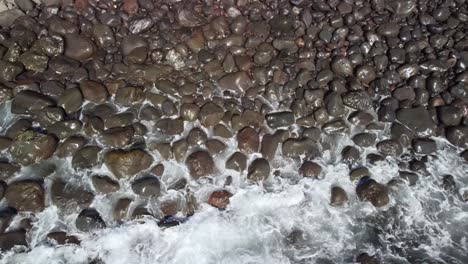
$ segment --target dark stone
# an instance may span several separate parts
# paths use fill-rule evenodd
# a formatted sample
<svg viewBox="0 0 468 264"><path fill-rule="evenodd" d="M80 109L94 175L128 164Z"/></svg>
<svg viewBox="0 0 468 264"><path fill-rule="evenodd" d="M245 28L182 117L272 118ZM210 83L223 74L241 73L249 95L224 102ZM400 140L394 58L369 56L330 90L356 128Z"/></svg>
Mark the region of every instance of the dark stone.
<svg viewBox="0 0 468 264"><path fill-rule="evenodd" d="M98 212L94 209L90 208L87 208L82 210L76 219L75 224L77 229L84 232L89 232L93 231L97 229L101 229L106 227L105 223Z"/></svg>

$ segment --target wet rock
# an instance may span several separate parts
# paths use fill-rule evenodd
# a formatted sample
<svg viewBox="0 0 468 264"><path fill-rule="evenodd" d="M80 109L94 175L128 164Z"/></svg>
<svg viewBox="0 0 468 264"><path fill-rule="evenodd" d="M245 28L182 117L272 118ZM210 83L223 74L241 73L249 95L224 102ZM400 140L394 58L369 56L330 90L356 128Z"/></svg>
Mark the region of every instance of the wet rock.
<svg viewBox="0 0 468 264"><path fill-rule="evenodd" d="M95 166L99 164L98 153L102 150L101 147L97 146L84 146L76 151L72 159L72 166L75 170L90 169Z"/></svg>
<svg viewBox="0 0 468 264"><path fill-rule="evenodd" d="M0 234L4 233L4 231L8 228L10 224L13 219L17 214L18 213L16 209L12 207L8 207L0 209Z"/></svg>
<svg viewBox="0 0 468 264"><path fill-rule="evenodd" d="M390 200L387 187L379 183L367 176L362 178L360 180L356 189L356 192L360 200L367 201L371 202L375 207L382 207L388 204Z"/></svg>
<svg viewBox="0 0 468 264"><path fill-rule="evenodd" d="M15 174L20 170L20 166L15 165L8 162L4 162L0 161L0 179L7 179L11 177Z"/></svg>
<svg viewBox="0 0 468 264"><path fill-rule="evenodd" d="M42 94L32 91L26 90L22 91L15 95L12 102L11 109L12 113L17 114L32 114L37 113L43 108L47 106L52 106L55 104L52 99Z"/></svg>
<svg viewBox="0 0 468 264"><path fill-rule="evenodd" d="M456 181L452 175L444 175L442 179L442 187L447 191L455 191L457 187Z"/></svg>
<svg viewBox="0 0 468 264"><path fill-rule="evenodd" d="M261 151L260 151L263 157L270 161L273 159L276 153L278 146L279 142L276 136L274 135L267 134L263 136L261 144Z"/></svg>
<svg viewBox="0 0 468 264"><path fill-rule="evenodd" d="M113 174L118 178L128 178L140 172L149 168L153 161L153 157L143 150L139 149L134 149L132 150L114 150L107 152L104 156L104 161L106 165Z"/></svg>
<svg viewBox="0 0 468 264"><path fill-rule="evenodd" d="M106 194L118 191L120 187L119 182L115 181L109 177L104 175L103 176L99 175L94 175L96 176L92 176L91 180L94 187L97 192L101 193Z"/></svg>
<svg viewBox="0 0 468 264"><path fill-rule="evenodd" d="M238 147L241 152L249 154L249 153L253 153L258 151L260 143L259 138L259 136L256 130L250 127L245 127L239 131L237 135Z"/></svg>
<svg viewBox="0 0 468 264"><path fill-rule="evenodd" d="M341 153L343 161L348 164L350 164L354 163L358 161L360 157L360 154L358 149L352 146L346 146L342 151Z"/></svg>
<svg viewBox="0 0 468 264"><path fill-rule="evenodd" d="M406 171L401 171L400 170L399 175L400 178L405 180L411 186L415 185L417 182L419 177L418 176L416 173L414 173Z"/></svg>
<svg viewBox="0 0 468 264"><path fill-rule="evenodd" d="M115 103L119 105L128 107L133 105L136 104L143 102L144 98L144 94L142 89L138 87L131 87L126 86L128 87L122 87L117 90L115 96Z"/></svg>
<svg viewBox="0 0 468 264"><path fill-rule="evenodd" d="M161 184L158 178L152 175L150 175L142 178L138 179L132 183L132 189L135 194L145 197L159 196L159 195L161 191Z"/></svg>
<svg viewBox="0 0 468 264"><path fill-rule="evenodd" d="M331 116L338 117L344 114L344 107L342 99L340 95L334 92L332 92L325 97L325 103L326 109L329 115Z"/></svg>
<svg viewBox="0 0 468 264"><path fill-rule="evenodd" d="M218 124L214 126L213 131L214 136L225 138L230 138L232 137L232 133L222 124Z"/></svg>
<svg viewBox="0 0 468 264"><path fill-rule="evenodd" d="M207 135L206 135L205 131L198 127L196 127L192 129L187 136L187 141L190 146L200 146L204 145L207 139Z"/></svg>
<svg viewBox="0 0 468 264"><path fill-rule="evenodd" d="M350 174L350 178L352 182L359 180L363 177L370 175L370 174L369 170L365 167L361 167L351 170Z"/></svg>
<svg viewBox="0 0 468 264"><path fill-rule="evenodd" d="M156 122L155 127L158 130L163 133L167 135L175 135L180 134L183 132L184 128L184 123L183 119L179 118L171 119L173 118L164 118L166 119L161 119Z"/></svg>
<svg viewBox="0 0 468 264"><path fill-rule="evenodd" d="M226 164L225 165L226 169L230 169L242 172L247 168L247 157L243 154L240 152L235 152L226 160Z"/></svg>
<svg viewBox="0 0 468 264"><path fill-rule="evenodd" d="M222 191L215 191L212 193L211 194L208 200L208 204L209 204L219 209L224 209L228 206L229 202L229 198L233 195L229 192L225 190L220 190Z"/></svg>
<svg viewBox="0 0 468 264"><path fill-rule="evenodd" d="M200 121L204 126L208 127L213 126L219 123L222 119L224 115L224 110L220 107L214 103L210 102L208 102L201 107L198 117Z"/></svg>
<svg viewBox="0 0 468 264"><path fill-rule="evenodd" d="M75 152L83 146L85 145L86 141L87 140L83 137L79 136L73 136L68 138L60 144L57 148L55 153L58 157L63 158L69 156L73 156Z"/></svg>
<svg viewBox="0 0 468 264"><path fill-rule="evenodd" d="M282 144L282 153L287 157L296 158L302 155L304 155L310 158L313 158L319 155L317 147L316 149L316 144L310 140L304 139L299 139L291 138L287 140Z"/></svg>
<svg viewBox="0 0 468 264"><path fill-rule="evenodd" d="M331 193L330 204L333 206L343 206L347 203L348 199L348 197L346 191L340 187L336 186L334 186L333 188L332 186Z"/></svg>
<svg viewBox="0 0 468 264"><path fill-rule="evenodd" d="M73 244L78 245L80 244L80 240L75 236L71 235L68 235L64 232L58 231L56 232L52 232L48 234L47 235L47 239L55 241L58 245Z"/></svg>
<svg viewBox="0 0 468 264"><path fill-rule="evenodd" d="M226 146L224 143L217 139L210 139L206 141L206 145L210 154L214 155L222 153L226 148Z"/></svg>
<svg viewBox="0 0 468 264"><path fill-rule="evenodd" d="M56 138L50 135L45 135L29 130L17 135L14 140L10 146L9 151L13 158L16 162L26 166L40 161L49 158L54 152L57 146L58 142Z"/></svg>
<svg viewBox="0 0 468 264"><path fill-rule="evenodd" d="M468 148L468 126L451 126L446 129L445 135L448 141L454 145L463 148Z"/></svg>
<svg viewBox="0 0 468 264"><path fill-rule="evenodd" d="M356 77L363 83L367 84L371 82L376 79L376 73L373 67L365 65L361 66L356 69Z"/></svg>
<svg viewBox="0 0 468 264"><path fill-rule="evenodd" d="M113 219L116 221L123 221L127 220L128 216L129 207L132 201L130 198L120 198L116 203L114 207L113 214Z"/></svg>
<svg viewBox="0 0 468 264"><path fill-rule="evenodd" d="M59 106L63 108L67 114L69 114L77 112L81 107L83 99L83 96L79 88L70 88L70 89L66 89L59 98L57 104Z"/></svg>
<svg viewBox="0 0 468 264"><path fill-rule="evenodd" d="M47 68L49 59L48 58L48 57L43 55L37 54L33 52L26 52L22 54L21 54L18 60L18 61L22 63L26 69L31 71L38 72L44 72Z"/></svg>
<svg viewBox="0 0 468 264"><path fill-rule="evenodd" d="M128 126L124 127L117 127L108 129L103 131L102 134L102 139L103 143L111 147L116 148L122 148L129 145L132 141L135 132L133 128L134 127Z"/></svg>
<svg viewBox="0 0 468 264"><path fill-rule="evenodd" d="M62 209L73 211L79 208L80 209L88 207L92 202L95 196L91 193L78 186L74 186L70 184L66 184L63 180L57 179L51 184L50 191L51 202L58 207Z"/></svg>
<svg viewBox="0 0 468 264"><path fill-rule="evenodd" d="M396 157L400 156L403 152L403 150L401 144L394 140L390 139L388 140L383 140L378 143L377 144L376 146L377 148L383 155Z"/></svg>
<svg viewBox="0 0 468 264"><path fill-rule="evenodd" d="M197 179L201 177L207 176L215 172L215 165L213 160L211 156L208 152L204 151L195 151L188 156L185 162L190 174L193 178Z"/></svg>
<svg viewBox="0 0 468 264"><path fill-rule="evenodd" d="M80 89L82 94L84 98L85 99L92 102L97 103L97 104L106 102L109 95L107 90L103 84L93 81L92 81L87 80L80 83Z"/></svg>
<svg viewBox="0 0 468 264"><path fill-rule="evenodd" d="M93 42L88 38L84 36L76 34L65 34L65 47L64 54L68 57L78 61L84 61L89 59L93 57L96 51L96 48Z"/></svg>
<svg viewBox="0 0 468 264"><path fill-rule="evenodd" d="M44 189L41 184L37 182L28 180L22 180L24 181L19 181L9 184L4 195L6 200L9 205L13 207L19 211L30 211L36 213L42 211L45 207L45 196Z"/></svg>
<svg viewBox="0 0 468 264"><path fill-rule="evenodd" d="M265 118L269 127L274 128L289 126L293 124L294 124L295 120L293 112L283 111L284 112L279 112L271 113L266 115Z"/></svg>
<svg viewBox="0 0 468 264"><path fill-rule="evenodd" d="M437 149L436 143L434 140L426 138L418 138L413 140L412 145L413 148L416 153L425 155L430 154L436 151Z"/></svg>
<svg viewBox="0 0 468 264"><path fill-rule="evenodd" d="M18 64L4 61L0 61L0 81L4 82L7 81L13 81L23 70L23 68L19 65Z"/></svg>
<svg viewBox="0 0 468 264"><path fill-rule="evenodd" d="M460 108L452 106L441 106L437 108L439 121L440 120L444 125L451 126L455 126L460 124L463 117L463 110Z"/></svg>
<svg viewBox="0 0 468 264"><path fill-rule="evenodd" d="M81 231L85 232L89 232L93 231L97 229L101 229L106 227L105 223L98 212L94 209L90 208L85 208L87 209L83 209L77 217L75 221L76 228Z"/></svg>
<svg viewBox="0 0 468 264"><path fill-rule="evenodd" d="M0 249L4 251L10 250L11 249L16 246L28 246L28 244L26 240L26 231L24 230L20 230L16 231L12 231L1 234L0 235Z"/></svg>
<svg viewBox="0 0 468 264"><path fill-rule="evenodd" d="M380 35L387 37L397 37L400 31L400 25L397 23L390 22L381 25L378 27L376 32Z"/></svg>
<svg viewBox="0 0 468 264"><path fill-rule="evenodd" d="M407 127L417 135L420 137L428 137L434 135L436 128L436 126L432 120L429 113L425 107L419 106L420 107L412 108L400 109L397 113L397 120L401 123Z"/></svg>
<svg viewBox="0 0 468 264"><path fill-rule="evenodd" d="M351 62L348 58L339 56L333 59L331 63L331 67L334 73L335 73L342 76L349 76L353 74L353 66Z"/></svg>
<svg viewBox="0 0 468 264"><path fill-rule="evenodd" d="M52 125L48 127L48 132L54 135L58 138L62 140L74 135L81 131L82 126L82 122L78 120L65 120L54 123L53 125Z"/></svg>
<svg viewBox="0 0 468 264"><path fill-rule="evenodd" d="M352 139L355 144L361 147L370 147L374 145L375 143L376 137L374 134L364 133L359 133L361 134L356 134Z"/></svg>
<svg viewBox="0 0 468 264"><path fill-rule="evenodd" d="M413 132L406 127L398 123L393 123L391 129L391 138L405 147L409 147L411 144L411 142L416 136Z"/></svg>
<svg viewBox="0 0 468 264"><path fill-rule="evenodd" d="M96 24L93 26L92 33L94 38L97 44L100 48L104 48L114 46L115 44L115 39L114 34L112 30L109 26L101 24Z"/></svg>
<svg viewBox="0 0 468 264"><path fill-rule="evenodd" d="M253 83L251 79L247 73L243 71L232 73L226 75L219 80L218 85L222 91L223 90L228 91L238 96L242 95L243 93L253 86Z"/></svg>
<svg viewBox="0 0 468 264"><path fill-rule="evenodd" d="M320 176L322 169L320 165L315 162L309 161L305 161L301 166L299 169L299 174L304 177L318 178Z"/></svg>
<svg viewBox="0 0 468 264"><path fill-rule="evenodd" d="M380 264L380 263L376 257L368 254L366 253L361 253L356 257L356 261L363 264Z"/></svg>
<svg viewBox="0 0 468 264"><path fill-rule="evenodd" d="M262 158L258 158L254 160L251 163L248 168L248 173L247 177L249 180L257 182L266 180L269 177L270 173L270 167L269 163L266 159Z"/></svg>
<svg viewBox="0 0 468 264"><path fill-rule="evenodd" d="M369 96L366 92L362 91L352 91L346 93L342 95L342 98L343 104L349 107L357 110L366 111L370 110L372 106L372 104L371 100Z"/></svg>

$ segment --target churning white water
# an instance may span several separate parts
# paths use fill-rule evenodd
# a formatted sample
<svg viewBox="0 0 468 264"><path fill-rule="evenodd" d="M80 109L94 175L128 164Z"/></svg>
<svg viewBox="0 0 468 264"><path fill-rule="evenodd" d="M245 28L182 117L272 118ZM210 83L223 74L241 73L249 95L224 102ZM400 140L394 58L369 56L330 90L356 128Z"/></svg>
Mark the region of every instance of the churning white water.
<svg viewBox="0 0 468 264"><path fill-rule="evenodd" d="M340 162L338 154L344 144L351 141L347 138L340 138L337 142L333 152L323 152L319 162L324 166L323 179L317 180L301 178L297 175L297 167L293 161L279 157L271 164L280 173L261 185L247 183L244 175L239 175L232 171L223 169L223 162L218 162L219 174L212 182L188 182L201 204L196 213L185 224L165 229L158 227L156 220L150 218L132 221L119 225L111 220L112 204L118 198L125 196L134 198L135 205L142 201L132 196L128 183L123 183L123 188L118 194L107 196L97 196L92 206L100 212L108 227L90 234L79 233L74 227L75 214L68 215L60 213L55 206L50 206L38 215L31 233L31 250L8 252L1 257L0 263L49 264L88 263L97 259L110 264L121 264L172 263L176 264L249 263L353 263L357 254L364 252L378 256L386 263L468 263L468 204L460 198L468 184L468 167L458 155L458 151L442 140L438 141L439 151L427 164L430 176L420 176L415 186L400 185L392 188L390 204L378 210L369 203L359 201L355 194L355 184L349 180L349 168ZM70 165L70 160L51 159L38 167L22 169L20 177L36 176L51 166L56 170L46 179L46 183L57 176L78 182L89 189L89 181L84 173L74 172ZM363 165L368 167L373 178L384 183L397 176L399 168L396 160L388 159L375 165L365 163L365 154L376 151L370 148L363 152ZM226 175L234 176L233 184L226 188L234 194L227 210L221 211L206 204L209 193L222 187ZM66 230L80 238L81 246L72 245L58 246L43 241L50 230ZM346 207L333 207L329 206L330 188L337 184L346 190L350 199ZM162 181L166 184L186 174L185 167L173 161L162 162L166 168ZM445 191L442 186L442 176L450 173L455 178L458 188L455 192ZM12 121L5 105L0 122L3 128ZM173 190L166 190L163 197L181 195ZM159 201L149 201L150 206ZM20 215L14 219L19 222Z"/></svg>

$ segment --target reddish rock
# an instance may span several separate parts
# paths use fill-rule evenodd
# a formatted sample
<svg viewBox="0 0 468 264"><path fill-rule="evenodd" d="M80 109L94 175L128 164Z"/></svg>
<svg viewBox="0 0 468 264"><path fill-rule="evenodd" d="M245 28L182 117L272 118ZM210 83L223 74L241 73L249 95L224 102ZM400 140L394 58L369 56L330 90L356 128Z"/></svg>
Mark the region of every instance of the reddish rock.
<svg viewBox="0 0 468 264"><path fill-rule="evenodd" d="M216 191L211 194L209 198L208 203L214 207L221 209L225 209L229 203L229 198L233 195L229 192L225 190L220 190L222 191Z"/></svg>

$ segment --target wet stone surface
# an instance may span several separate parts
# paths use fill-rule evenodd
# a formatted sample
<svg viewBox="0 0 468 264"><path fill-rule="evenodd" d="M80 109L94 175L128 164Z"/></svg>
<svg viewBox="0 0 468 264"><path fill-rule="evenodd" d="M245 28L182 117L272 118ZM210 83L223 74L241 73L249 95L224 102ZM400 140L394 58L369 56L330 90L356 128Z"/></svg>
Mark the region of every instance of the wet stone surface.
<svg viewBox="0 0 468 264"><path fill-rule="evenodd" d="M468 7L464 1L368 0L179 1L167 0L65 0L11 0L0 2L0 247L5 263L85 263L186 263L195 260L200 263L468 263L466 254L468 183L468 72ZM223 238L206 239L207 227ZM196 248L196 254L187 259L187 248ZM262 240L262 247L251 246Z"/></svg>

